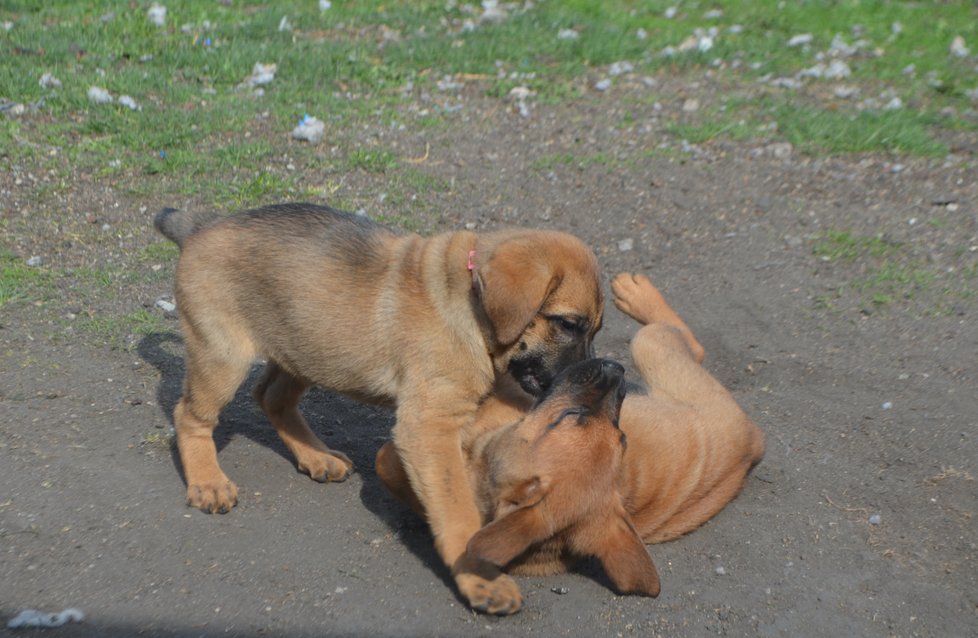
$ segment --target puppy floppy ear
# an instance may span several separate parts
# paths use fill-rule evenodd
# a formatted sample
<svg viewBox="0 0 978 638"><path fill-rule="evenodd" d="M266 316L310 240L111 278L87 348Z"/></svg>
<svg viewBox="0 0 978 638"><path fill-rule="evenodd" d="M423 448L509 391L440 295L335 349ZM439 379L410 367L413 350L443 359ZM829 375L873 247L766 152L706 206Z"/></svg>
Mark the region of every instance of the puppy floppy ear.
<svg viewBox="0 0 978 638"><path fill-rule="evenodd" d="M661 588L656 568L651 557L639 535L625 513L621 512L613 515L611 523L606 526L605 533L595 552L611 582L621 594L638 594L651 597L657 597Z"/></svg>
<svg viewBox="0 0 978 638"><path fill-rule="evenodd" d="M533 507L541 501L547 492L547 488L537 476L507 490L501 499L502 505L499 509L504 513L485 526L470 539L466 552L471 556L498 566L503 567L521 554L533 543L546 539L551 533L550 526L539 508Z"/></svg>
<svg viewBox="0 0 978 638"><path fill-rule="evenodd" d="M501 244L493 251L487 264L479 269L476 284L481 298L483 309L493 328L496 341L500 344L507 345L515 342L537 314L548 296L560 282L549 261L540 254L540 246L526 240L512 239Z"/></svg>

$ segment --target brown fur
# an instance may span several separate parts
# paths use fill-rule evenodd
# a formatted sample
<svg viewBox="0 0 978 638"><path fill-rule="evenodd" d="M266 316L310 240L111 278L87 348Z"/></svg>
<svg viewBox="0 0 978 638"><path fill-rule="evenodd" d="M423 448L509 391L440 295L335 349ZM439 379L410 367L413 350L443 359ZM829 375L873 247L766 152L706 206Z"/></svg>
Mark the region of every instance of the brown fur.
<svg viewBox="0 0 978 638"><path fill-rule="evenodd" d="M559 232L508 231L479 235L465 231L426 238L415 235L398 236L357 217L319 206L299 204L273 206L244 212L219 220L168 210L157 216L156 227L182 247L176 278L176 296L187 353L184 391L174 415L178 446L187 484L187 503L208 512L227 512L237 501L237 488L219 467L212 434L221 409L231 399L257 356L268 358L265 374L253 394L304 472L319 481L340 481L352 471L350 459L319 441L296 408L301 396L313 383L364 400L396 407L394 434L405 472L426 512L440 554L454 574L462 595L476 608L496 614L518 611L522 601L515 583L491 564L462 555L468 541L482 523L464 468L460 434L473 421L480 401L501 376L513 377L526 391L540 393L562 367L586 357L601 321L602 302L595 257L579 240Z"/></svg>
<svg viewBox="0 0 978 638"><path fill-rule="evenodd" d="M647 278L622 273L612 283L616 306L643 325L631 342L632 358L649 391L628 391L618 412L612 407L612 365L602 363L605 374L584 374L602 361L578 363L559 377L543 400L533 407L509 383L501 382L494 397L484 403L476 421L463 437L469 475L485 525L469 542L468 553L518 574L547 574L566 569L577 555L597 555L618 591L655 596L660 591L657 573L644 544L671 540L704 524L738 493L750 468L761 459L765 447L762 433L725 390L701 365L704 349ZM385 445L377 456L377 473L390 490L417 508L422 507L405 480L395 443ZM567 424L552 425L568 408L584 409L587 415Z"/></svg>

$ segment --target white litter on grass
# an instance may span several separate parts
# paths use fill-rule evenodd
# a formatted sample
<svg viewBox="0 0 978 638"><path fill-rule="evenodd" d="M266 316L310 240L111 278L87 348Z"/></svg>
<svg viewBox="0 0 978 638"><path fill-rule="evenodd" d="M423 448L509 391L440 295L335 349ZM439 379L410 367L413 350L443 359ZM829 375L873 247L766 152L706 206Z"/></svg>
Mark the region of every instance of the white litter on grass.
<svg viewBox="0 0 978 638"><path fill-rule="evenodd" d="M87 96L90 101L97 104L104 104L111 103L115 100L110 93L102 87L92 86L88 91Z"/></svg>
<svg viewBox="0 0 978 638"><path fill-rule="evenodd" d="M278 32L287 32L293 30L292 26L287 16L283 16L280 21L278 28Z"/></svg>
<svg viewBox="0 0 978 638"><path fill-rule="evenodd" d="M49 72L45 72L42 76L39 81L39 86L43 88L58 88L62 86L61 81Z"/></svg>
<svg viewBox="0 0 978 638"><path fill-rule="evenodd" d="M123 106L128 108L134 111L139 111L143 109L132 97L127 95L123 95L118 98L118 103Z"/></svg>
<svg viewBox="0 0 978 638"><path fill-rule="evenodd" d="M166 20L167 8L164 6L154 2L147 11L147 16L150 22L159 27L164 27Z"/></svg>
<svg viewBox="0 0 978 638"><path fill-rule="evenodd" d="M299 122L298 126L292 131L293 138L300 140L306 140L313 144L317 144L324 138L325 126L323 122L312 116L305 114Z"/></svg>
<svg viewBox="0 0 978 638"><path fill-rule="evenodd" d="M26 265L29 267L37 267L39 266L44 262L40 256L32 256L26 260Z"/></svg>
<svg viewBox="0 0 978 638"><path fill-rule="evenodd" d="M329 10L332 6L332 2L329 0L319 0L319 7L320 11L324 11Z"/></svg>
<svg viewBox="0 0 978 638"><path fill-rule="evenodd" d="M663 14L665 18L670 19L674 18L677 14L678 8L674 6L665 9L664 14Z"/></svg>
<svg viewBox="0 0 978 638"><path fill-rule="evenodd" d="M641 28L638 28L636 32L636 37L640 40L646 40L648 37L648 33L645 29Z"/></svg>
<svg viewBox="0 0 978 638"><path fill-rule="evenodd" d="M172 313L176 311L176 305L173 303L164 299L160 299L156 301L155 306L161 309L166 313Z"/></svg>
<svg viewBox="0 0 978 638"><path fill-rule="evenodd" d="M957 57L966 57L970 54L970 50L966 45L964 38L959 35L953 39L949 48L951 54Z"/></svg>
<svg viewBox="0 0 978 638"><path fill-rule="evenodd" d="M810 44L813 40L813 35L809 33L802 34L796 35L789 39L787 43L787 47L795 47Z"/></svg>
<svg viewBox="0 0 978 638"><path fill-rule="evenodd" d="M14 27L14 23L11 21L4 21L2 24L4 31L10 32L9 31Z"/></svg>
<svg viewBox="0 0 978 638"><path fill-rule="evenodd" d="M579 38L579 33L573 29L565 28L558 31L557 38L559 40L575 40Z"/></svg>
<svg viewBox="0 0 978 638"><path fill-rule="evenodd" d="M526 100L536 93L524 85L512 88L508 95L508 98L515 101L518 112L524 118L529 117L530 113Z"/></svg>
<svg viewBox="0 0 978 638"><path fill-rule="evenodd" d="M273 63L269 64L264 64L260 62L256 62L253 68L251 75L245 79L244 84L253 87L270 83L274 80L277 69L277 64Z"/></svg>
<svg viewBox="0 0 978 638"><path fill-rule="evenodd" d="M57 613L44 613L37 610L29 609L22 611L7 623L7 629L49 627L58 627L70 622L80 622L84 620L84 614L81 610L74 608L69 608Z"/></svg>

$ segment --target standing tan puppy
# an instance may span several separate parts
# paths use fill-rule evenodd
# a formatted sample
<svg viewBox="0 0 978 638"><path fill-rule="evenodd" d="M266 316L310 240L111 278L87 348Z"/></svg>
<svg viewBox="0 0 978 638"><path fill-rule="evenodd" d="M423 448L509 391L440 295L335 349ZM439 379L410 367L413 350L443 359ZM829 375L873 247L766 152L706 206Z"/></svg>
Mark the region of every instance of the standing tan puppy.
<svg viewBox="0 0 978 638"><path fill-rule="evenodd" d="M309 204L286 204L250 210L220 220L168 209L156 216L157 229L182 247L174 287L187 353L184 392L174 412L177 441L187 484L187 503L208 512L227 512L237 501L237 488L219 467L212 433L221 410L231 399L257 356L268 359L265 374L254 390L255 398L297 460L299 469L320 481L343 481L353 468L349 459L318 440L296 408L302 394L314 384L363 400L397 408L393 436L412 487L424 507L440 555L452 571L460 591L475 609L500 614L517 612L523 602L516 584L491 564L463 554L467 543L483 524L464 468L460 432L473 421L480 401L500 377L509 376L532 396L544 391L560 369L587 356L603 314L596 257L577 239L557 232L515 230L478 235L467 231L427 237L394 234L360 217Z"/></svg>
<svg viewBox="0 0 978 638"><path fill-rule="evenodd" d="M612 283L616 306L642 325L631 342L632 358L646 388L624 388L622 366L599 358L569 366L535 403L503 380L492 397L483 403L476 421L462 434L468 473L485 525L468 544L468 556L506 568L511 573L543 575L567 569L580 555L598 556L611 582L620 592L656 596L660 589L657 571L643 544L667 541L697 528L721 510L741 489L748 472L764 455L764 436L718 381L701 366L705 350L648 279L640 275L621 274ZM396 445L386 444L377 455L377 474L392 492L423 511L406 477Z"/></svg>

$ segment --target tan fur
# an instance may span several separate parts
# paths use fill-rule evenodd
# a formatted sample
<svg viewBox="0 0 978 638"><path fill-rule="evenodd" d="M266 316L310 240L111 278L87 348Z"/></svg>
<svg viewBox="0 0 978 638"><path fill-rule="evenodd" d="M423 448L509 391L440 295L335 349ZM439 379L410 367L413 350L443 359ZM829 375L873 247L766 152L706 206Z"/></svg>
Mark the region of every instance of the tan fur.
<svg viewBox="0 0 978 638"><path fill-rule="evenodd" d="M602 303L595 257L579 240L560 232L508 231L479 235L469 232L447 233L426 239L416 235L398 236L355 217L323 207L299 204L266 207L213 222L173 210L161 212L156 227L182 247L176 280L176 296L187 353L184 393L173 414L189 504L209 512L226 512L237 502L237 488L219 467L212 434L221 409L232 398L256 356L264 356L269 363L253 394L304 472L319 481L343 481L352 469L350 459L319 441L296 408L302 394L314 384L397 409L394 435L404 474L427 513L438 551L450 568L462 593L474 608L493 613L513 613L523 604L516 584L493 565L463 556L467 542L483 524L465 470L460 434L473 421L480 401L508 371L531 391L540 390L561 367L585 357L601 321ZM580 320L580 331L561 329L561 318Z"/></svg>
<svg viewBox="0 0 978 638"><path fill-rule="evenodd" d="M492 399L483 404L476 422L464 432L467 468L485 525L470 541L468 553L506 567L511 573L546 574L566 569L577 554L597 555L618 590L654 596L659 592L659 579L644 544L673 539L704 524L738 493L750 468L761 459L765 447L762 433L727 392L702 366L703 347L645 276L621 274L612 283L616 306L643 325L631 341L632 358L649 392L628 392L617 416L604 398L603 410L581 394L580 383L557 381L545 400L533 408L509 383L502 381ZM397 495L421 509L402 476L396 444L387 444L377 456L378 477ZM562 411L575 404L586 406L590 413L586 425L547 427ZM622 455L614 452L619 425L628 442Z"/></svg>

